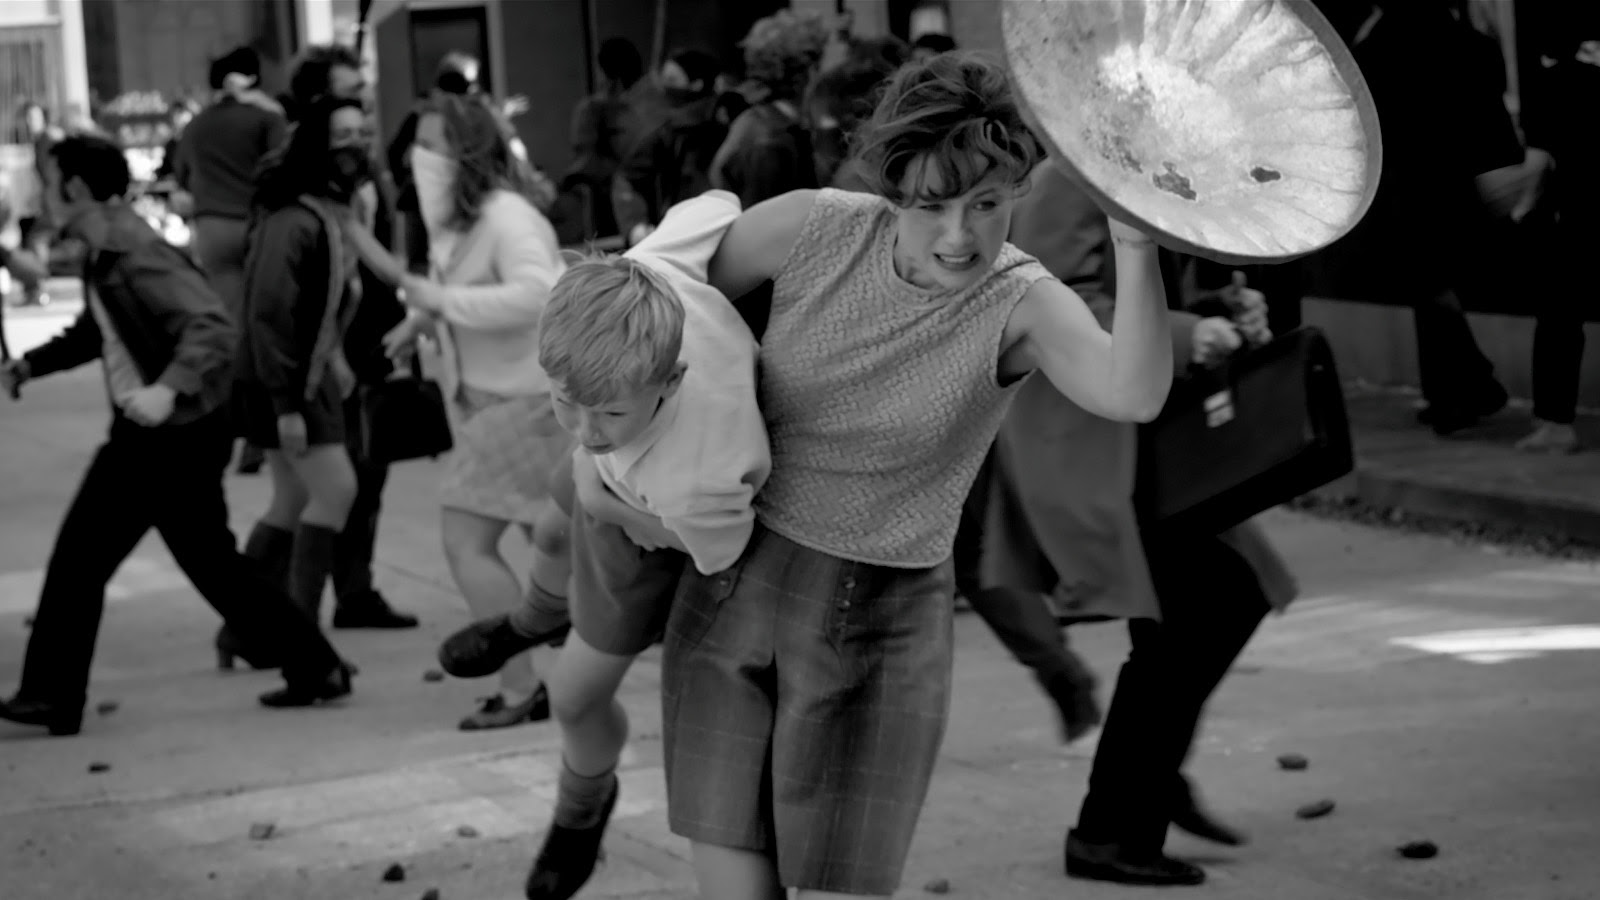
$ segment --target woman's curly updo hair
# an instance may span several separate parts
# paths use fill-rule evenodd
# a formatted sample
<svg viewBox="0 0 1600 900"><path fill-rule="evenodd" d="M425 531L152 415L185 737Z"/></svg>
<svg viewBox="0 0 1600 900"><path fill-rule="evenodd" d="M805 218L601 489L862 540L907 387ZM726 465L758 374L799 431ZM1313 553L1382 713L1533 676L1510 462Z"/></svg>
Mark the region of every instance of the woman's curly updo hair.
<svg viewBox="0 0 1600 900"><path fill-rule="evenodd" d="M826 19L816 13L781 10L773 15L755 22L741 44L744 55L746 77L770 89L772 100L797 100L801 98L815 68L820 62L829 39L830 27Z"/></svg>
<svg viewBox="0 0 1600 900"><path fill-rule="evenodd" d="M859 137L858 151L870 189L897 205L908 206L920 201L943 201L967 193L996 171L1020 190L1043 155L1041 147L1026 124L1004 68L980 55L949 53L906 66L893 79Z"/></svg>

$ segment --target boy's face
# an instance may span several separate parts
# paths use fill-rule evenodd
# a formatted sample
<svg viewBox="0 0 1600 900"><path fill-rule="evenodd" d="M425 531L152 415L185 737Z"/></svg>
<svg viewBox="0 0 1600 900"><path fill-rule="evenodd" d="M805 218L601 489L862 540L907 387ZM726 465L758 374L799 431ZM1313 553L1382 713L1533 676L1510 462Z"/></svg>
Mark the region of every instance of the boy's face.
<svg viewBox="0 0 1600 900"><path fill-rule="evenodd" d="M611 453L628 446L644 432L665 400L675 394L681 384L685 367L681 362L666 382L646 386L623 394L608 402L587 407L573 402L562 384L552 383L551 391L554 409L558 423L577 439L586 452L596 455Z"/></svg>

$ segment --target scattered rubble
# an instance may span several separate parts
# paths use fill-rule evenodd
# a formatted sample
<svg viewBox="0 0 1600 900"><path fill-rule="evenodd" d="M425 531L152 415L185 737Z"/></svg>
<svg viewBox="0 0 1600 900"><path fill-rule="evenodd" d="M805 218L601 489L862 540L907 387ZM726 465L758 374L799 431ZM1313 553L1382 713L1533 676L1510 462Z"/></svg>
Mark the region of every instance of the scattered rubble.
<svg viewBox="0 0 1600 900"><path fill-rule="evenodd" d="M1309 760L1304 755L1296 753L1287 753L1277 757L1277 763L1282 770L1289 771L1301 771L1306 770L1309 766Z"/></svg>
<svg viewBox="0 0 1600 900"><path fill-rule="evenodd" d="M1295 815L1302 820L1309 820L1324 817L1333 812L1336 807L1335 801L1329 799L1324 799L1298 807Z"/></svg>
<svg viewBox="0 0 1600 900"><path fill-rule="evenodd" d="M427 683L434 683L441 682L446 678L442 671L435 669L429 669L423 673L422 680Z"/></svg>
<svg viewBox="0 0 1600 900"><path fill-rule="evenodd" d="M249 831L249 836L251 840L266 840L272 837L276 831L276 827L274 823L270 822L259 822L251 825Z"/></svg>
<svg viewBox="0 0 1600 900"><path fill-rule="evenodd" d="M1405 858L1418 860L1431 859L1438 855L1439 849L1432 841L1423 840L1409 842L1397 848L1399 855Z"/></svg>
<svg viewBox="0 0 1600 900"><path fill-rule="evenodd" d="M478 838L480 834L477 829L470 825L462 825L457 830L457 836L466 839Z"/></svg>
<svg viewBox="0 0 1600 900"><path fill-rule="evenodd" d="M96 710L99 715L104 716L112 714L118 711L120 704L116 701L103 701L96 705Z"/></svg>
<svg viewBox="0 0 1600 900"><path fill-rule="evenodd" d="M385 869L382 875L382 881L388 883L394 883L403 882L406 877L406 872L403 866L398 863L394 863Z"/></svg>
<svg viewBox="0 0 1600 900"><path fill-rule="evenodd" d="M948 894L951 888L949 880L944 878L938 878L930 881L925 884L924 889L926 893L939 895Z"/></svg>
<svg viewBox="0 0 1600 900"><path fill-rule="evenodd" d="M91 762L88 767L88 773L98 774L110 771L111 765L105 762Z"/></svg>

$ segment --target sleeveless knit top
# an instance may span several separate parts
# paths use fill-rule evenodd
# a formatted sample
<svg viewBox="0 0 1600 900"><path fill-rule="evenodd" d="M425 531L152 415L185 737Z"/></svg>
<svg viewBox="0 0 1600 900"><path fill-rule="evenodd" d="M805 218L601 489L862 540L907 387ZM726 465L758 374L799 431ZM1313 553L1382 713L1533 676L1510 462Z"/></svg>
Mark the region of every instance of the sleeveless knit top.
<svg viewBox="0 0 1600 900"><path fill-rule="evenodd" d="M956 295L919 289L900 278L893 267L896 207L876 196L823 189L818 195L794 248L775 279L772 309L760 352L759 396L770 434L773 471L754 504L762 524L788 539L838 558L891 567L924 568L940 565L951 553L961 507L1001 423L1015 388L996 383L1004 329L1016 305L1035 282L1050 275L1043 266L1008 243L981 281Z"/></svg>

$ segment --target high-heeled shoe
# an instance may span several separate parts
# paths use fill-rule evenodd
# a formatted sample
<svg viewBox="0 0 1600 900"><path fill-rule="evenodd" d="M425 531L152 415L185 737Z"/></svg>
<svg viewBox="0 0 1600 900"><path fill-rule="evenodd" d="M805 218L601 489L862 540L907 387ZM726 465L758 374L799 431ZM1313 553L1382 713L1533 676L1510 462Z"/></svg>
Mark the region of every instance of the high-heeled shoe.
<svg viewBox="0 0 1600 900"><path fill-rule="evenodd" d="M236 660L242 659L255 670L268 670L281 668L282 661L272 654L249 646L224 625L218 631L214 642L217 655L219 669L226 671L235 670Z"/></svg>
<svg viewBox="0 0 1600 900"><path fill-rule="evenodd" d="M278 690L261 695L258 701L264 706L271 708L302 708L343 698L351 694L353 690L352 679L356 669L348 663L341 662L339 666L322 679L312 682L290 683Z"/></svg>

